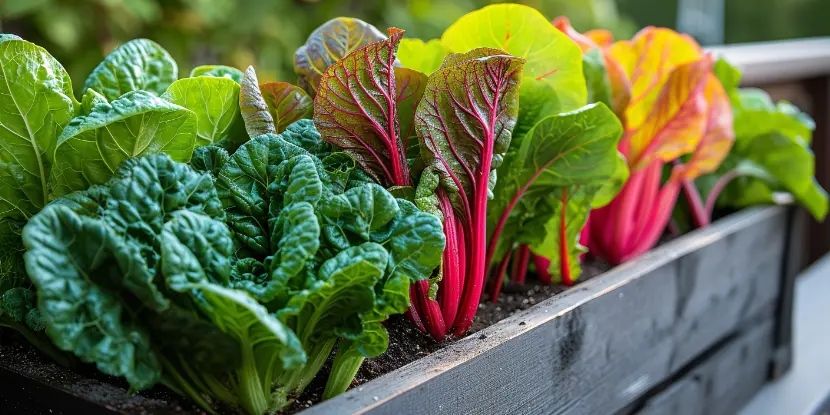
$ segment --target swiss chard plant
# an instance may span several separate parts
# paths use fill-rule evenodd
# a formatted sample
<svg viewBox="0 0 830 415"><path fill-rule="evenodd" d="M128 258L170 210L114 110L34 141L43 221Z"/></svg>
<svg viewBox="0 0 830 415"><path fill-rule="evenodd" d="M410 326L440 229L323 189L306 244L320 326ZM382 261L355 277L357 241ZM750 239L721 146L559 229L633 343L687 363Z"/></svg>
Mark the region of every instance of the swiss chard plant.
<svg viewBox="0 0 830 415"><path fill-rule="evenodd" d="M434 212L443 219L447 244L442 265L433 279L417 281L410 291L412 302L408 315L422 330L428 331L436 340L442 340L450 331L461 335L468 329L477 306L485 274L486 224L486 205L495 177L490 172L496 168L509 141L516 115L518 92L524 61L497 49L481 48L469 52L449 55L429 76L410 68L398 67L396 55L404 31L389 28L389 37L354 50L324 69L316 87L314 122L324 140L352 155L362 171L374 181L417 202L426 210ZM331 32L328 38L342 45L351 44L351 32ZM308 53L308 45L315 42L313 33L305 49L298 50L298 56Z"/></svg>
<svg viewBox="0 0 830 415"><path fill-rule="evenodd" d="M608 77L611 86L616 82L630 84L631 96L629 100L611 100L625 106L613 108L622 118L625 132L618 149L626 156L630 176L618 195L608 205L591 212L588 228L582 233L582 242L588 245L592 253L615 264L631 259L651 248L666 228L679 193L682 189L702 226L709 222L693 180L701 175L715 170L727 155L734 139L728 96L713 71L713 62L690 37L666 29L650 27L642 30L631 41L620 41L604 47L589 37L577 33L561 20L558 26L588 53L600 49L607 68L621 66L626 77ZM662 181L664 165L670 169L667 181ZM617 90L624 91L629 87L621 86Z"/></svg>
<svg viewBox="0 0 830 415"><path fill-rule="evenodd" d="M824 220L828 211L828 195L815 179L815 161L810 145L815 124L809 116L787 101L773 102L765 91L752 88L738 88L741 73L725 61L720 59L715 65L715 73L725 88L730 100L734 121L735 145L726 158L716 171L701 177L696 184L705 201L705 214L710 217L716 206L738 208L761 204L771 204L788 199L780 196L788 194L807 209L816 220ZM675 216L680 224L687 227L700 225L695 215L682 214Z"/></svg>

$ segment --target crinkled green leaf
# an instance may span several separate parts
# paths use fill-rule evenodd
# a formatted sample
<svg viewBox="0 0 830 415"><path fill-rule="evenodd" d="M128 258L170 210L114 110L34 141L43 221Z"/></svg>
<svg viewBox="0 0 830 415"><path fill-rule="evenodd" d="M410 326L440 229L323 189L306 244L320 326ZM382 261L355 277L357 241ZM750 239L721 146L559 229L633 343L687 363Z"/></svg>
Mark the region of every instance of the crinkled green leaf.
<svg viewBox="0 0 830 415"><path fill-rule="evenodd" d="M23 322L29 311L35 308L35 293L27 288L21 287L15 287L0 293L0 312L8 315L18 322Z"/></svg>
<svg viewBox="0 0 830 415"><path fill-rule="evenodd" d="M226 162L229 160L230 156L225 149L217 146L202 146L195 149L190 163L192 167L198 171L208 173L213 177L216 178Z"/></svg>
<svg viewBox="0 0 830 415"><path fill-rule="evenodd" d="M52 197L58 197L76 190L82 190L94 184L102 184L108 179L123 161L140 155L164 153L170 156L174 161L190 161L196 140L196 118L193 112L143 91L133 91L107 104L95 105L89 115L76 117L66 127L58 140L54 166L51 173Z"/></svg>
<svg viewBox="0 0 830 415"><path fill-rule="evenodd" d="M291 124L301 119L311 117L313 109L313 101L303 89L288 83L282 82L272 82L259 85L260 90L274 124L277 133L281 133Z"/></svg>
<svg viewBox="0 0 830 415"><path fill-rule="evenodd" d="M440 265L445 243L445 238L441 222L434 215L420 211L413 203L402 199L396 199L397 204L400 209L387 226L389 232L376 232L372 234L372 240L379 243L388 240L386 247L389 252L389 269L386 276L390 279L397 279L402 277L409 281L414 281L427 278L431 275L432 271ZM385 314L394 314L393 311Z"/></svg>
<svg viewBox="0 0 830 415"><path fill-rule="evenodd" d="M196 117L196 124L197 146L208 145L227 138L231 131L232 124L241 117L239 107L239 84L231 79L207 77L184 78L173 83L162 96L162 98L194 112Z"/></svg>
<svg viewBox="0 0 830 415"><path fill-rule="evenodd" d="M211 77L228 78L240 84L244 74L239 70L232 67L221 65L203 65L194 68L190 73L190 77L197 77L201 76L206 77Z"/></svg>
<svg viewBox="0 0 830 415"><path fill-rule="evenodd" d="M313 95L317 92L321 77L327 68L350 53L369 44L386 39L386 36L373 26L359 19L346 17L338 17L325 23L313 31L309 36L305 44L295 52L294 61L294 70L309 87L308 92Z"/></svg>
<svg viewBox="0 0 830 415"><path fill-rule="evenodd" d="M107 104L108 102L104 96L97 92L93 89L87 89L84 94L81 101L80 111L80 115L89 115L92 111L95 106L101 104Z"/></svg>
<svg viewBox="0 0 830 415"><path fill-rule="evenodd" d="M161 236L161 251L163 272L170 287L183 292L182 287L207 281L227 287L230 283L231 261L234 251L233 243L230 231L224 222L190 211L184 210L174 212L170 216L170 220L165 224Z"/></svg>
<svg viewBox="0 0 830 415"><path fill-rule="evenodd" d="M309 288L294 296L286 307L280 311L280 318L297 333L304 347L308 348L314 342L319 342L338 335L358 335L362 331L361 314L373 309L375 297L374 286L382 277L387 265L388 257L387 251L378 244L368 242L345 250L323 263L318 272L318 281Z"/></svg>
<svg viewBox="0 0 830 415"><path fill-rule="evenodd" d="M136 91L145 91L157 96L162 94L177 78L178 69L175 62L165 49L156 43L147 39L135 39L120 46L110 53L92 72L85 82L82 93L91 88L102 94L107 100L112 101L129 92Z"/></svg>
<svg viewBox="0 0 830 415"><path fill-rule="evenodd" d="M0 113L2 117L0 121L0 218L10 218L26 220L39 211L48 201L48 182L53 153L61 132L75 114L77 104L73 96L70 78L59 62L41 48L29 42L11 39L0 42Z"/></svg>
<svg viewBox="0 0 830 415"><path fill-rule="evenodd" d="M161 365L152 347L148 332L136 318L136 310L128 309L122 299L132 293L116 276L121 274L124 242L104 223L95 219L79 216L65 206L55 205L48 207L31 219L23 232L23 240L27 250L25 255L27 271L38 290L38 307L45 319L47 332L56 346L63 350L72 352L86 362L95 363L98 369L107 374L125 377L134 389L147 388L160 380Z"/></svg>
<svg viewBox="0 0 830 415"><path fill-rule="evenodd" d="M22 243L21 234L23 223L11 220L0 220L0 295L10 289L17 287L28 287L30 284L26 275L23 260L23 254L25 250Z"/></svg>
<svg viewBox="0 0 830 415"><path fill-rule="evenodd" d="M398 204L392 195L380 186L375 184L367 184L362 186L352 188L341 194L332 196L324 201L321 206L321 212L324 217L324 224L323 229L326 234L333 235L353 236L362 241L369 241L371 232L379 229L391 221L399 211Z"/></svg>
<svg viewBox="0 0 830 415"><path fill-rule="evenodd" d="M314 125L313 121L309 119L300 119L286 127L284 131L280 133L280 137L286 141L297 146L322 159L329 154L332 150L331 144L324 141Z"/></svg>

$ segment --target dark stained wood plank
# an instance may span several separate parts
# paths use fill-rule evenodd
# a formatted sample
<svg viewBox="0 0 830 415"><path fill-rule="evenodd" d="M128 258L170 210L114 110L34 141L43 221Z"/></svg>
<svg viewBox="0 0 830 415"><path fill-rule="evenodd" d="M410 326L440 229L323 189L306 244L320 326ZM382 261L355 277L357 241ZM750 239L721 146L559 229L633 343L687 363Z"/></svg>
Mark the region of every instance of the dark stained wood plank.
<svg viewBox="0 0 830 415"><path fill-rule="evenodd" d="M775 312L785 252L787 208L771 207L745 210L664 245L637 259L460 341L447 348L338 397L304 411L303 415L358 413L385 414L495 414L499 413L568 414L614 413L626 407L727 336L751 322L772 319Z"/></svg>
<svg viewBox="0 0 830 415"><path fill-rule="evenodd" d="M771 361L773 357L772 340L775 324L772 318L746 330L697 365L665 391L649 399L641 410L634 412L639 415L709 415L732 414L738 411L767 381Z"/></svg>

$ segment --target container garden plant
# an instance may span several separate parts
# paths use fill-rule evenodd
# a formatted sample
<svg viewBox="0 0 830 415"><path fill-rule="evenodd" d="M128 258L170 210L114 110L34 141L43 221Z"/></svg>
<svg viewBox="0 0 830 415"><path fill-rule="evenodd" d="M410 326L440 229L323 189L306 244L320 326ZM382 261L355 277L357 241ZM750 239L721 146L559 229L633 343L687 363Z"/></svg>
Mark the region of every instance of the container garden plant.
<svg viewBox="0 0 830 415"><path fill-rule="evenodd" d="M688 402L707 402L707 412L731 411L765 382L768 363L786 368L788 322L786 312L796 269L797 214L785 207L746 209L708 225L713 207L745 207L788 191L818 219L827 213L827 197L815 182L808 148L811 120L792 106L737 87L739 73L725 62L703 56L687 37L650 28L630 41L614 44L603 31L579 35L559 19L555 25L528 6L496 4L462 17L437 41L406 39L401 29L389 29L388 36L358 19L337 18L315 30L294 57L300 83L258 83L254 69L202 66L178 81L176 65L161 47L147 40L131 41L115 51L90 75L78 103L63 68L40 47L10 35L0 37L0 62L6 82L3 142L2 174L4 263L2 317L59 357L95 364L102 373L125 378L133 392L161 383L206 411L264 413L285 407L315 381L326 401L305 410L309 413L655 412ZM646 232L624 255L612 255L590 235L591 254L624 264L467 337L489 272L494 299L510 263L513 282L524 283L529 269L544 283L574 283L580 272L582 230L596 228L613 238ZM441 350L345 393L365 360L382 354L390 343L386 326L411 324L446 344ZM661 35L685 44L694 57L647 72L650 40ZM596 213L622 209L638 219L648 211L623 201L636 199L639 190L660 207L658 216L636 231ZM681 187L690 203L674 210L675 220L703 227L645 253L663 232ZM130 400L162 412L181 404L179 398L145 399L141 394L111 409L130 413ZM790 172L768 151L787 148L786 156L809 164ZM681 145L661 129L674 123L685 128ZM677 160L661 191L661 162ZM100 397L86 396L86 406L103 412ZM638 81L650 84L643 102ZM101 390L118 391L118 387L97 381ZM635 62L627 66L614 45ZM405 312L411 321L386 319ZM482 25L492 27L489 35L474 30ZM468 397L456 398L462 384Z"/></svg>

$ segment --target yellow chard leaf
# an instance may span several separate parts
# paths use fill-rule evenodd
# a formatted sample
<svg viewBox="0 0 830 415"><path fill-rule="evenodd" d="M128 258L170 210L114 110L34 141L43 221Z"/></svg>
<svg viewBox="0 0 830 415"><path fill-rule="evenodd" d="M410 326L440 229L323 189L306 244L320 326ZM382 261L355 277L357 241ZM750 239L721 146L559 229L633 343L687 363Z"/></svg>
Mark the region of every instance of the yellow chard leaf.
<svg viewBox="0 0 830 415"><path fill-rule="evenodd" d="M677 67L671 74L659 94L645 122L637 129L630 133L628 155L629 165L633 172L648 165L655 159L669 161L695 150L706 128L707 110L705 90L711 75L712 62L708 57L700 60Z"/></svg>
<svg viewBox="0 0 830 415"><path fill-rule="evenodd" d="M719 80L714 76L710 75L705 90L705 95L709 105L705 132L692 157L685 166L684 177L688 180L693 180L701 175L714 172L730 151L735 138L733 127L733 114L729 98Z"/></svg>
<svg viewBox="0 0 830 415"><path fill-rule="evenodd" d="M605 48L611 46L613 43L613 36L611 32L607 30L603 29L596 29L594 30L590 30L584 33L585 36L592 40L601 47Z"/></svg>
<svg viewBox="0 0 830 415"><path fill-rule="evenodd" d="M399 46L398 57L402 66L422 73L428 75L440 68L443 60L447 53L440 40L436 39L425 42L420 39L402 39Z"/></svg>
<svg viewBox="0 0 830 415"><path fill-rule="evenodd" d="M621 65L631 82L631 99L625 113L627 129L638 129L645 121L651 111L663 86L674 69L678 66L698 60L703 56L700 46L689 37L665 28L646 27L642 30L630 41L615 42L610 48L610 52Z"/></svg>

